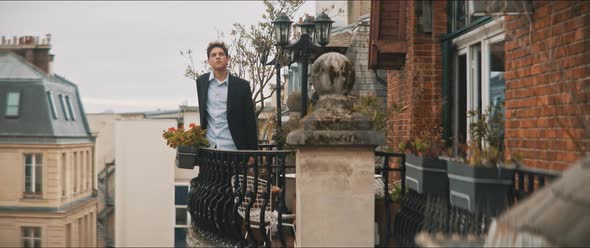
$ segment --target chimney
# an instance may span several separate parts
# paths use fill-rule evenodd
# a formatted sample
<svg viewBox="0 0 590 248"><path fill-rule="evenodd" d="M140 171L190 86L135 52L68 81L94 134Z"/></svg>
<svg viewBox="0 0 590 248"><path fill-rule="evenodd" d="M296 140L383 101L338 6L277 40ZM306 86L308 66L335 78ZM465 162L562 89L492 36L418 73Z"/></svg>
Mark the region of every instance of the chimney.
<svg viewBox="0 0 590 248"><path fill-rule="evenodd" d="M47 34L45 38L41 40L37 37L31 36L24 36L20 37L14 36L12 39L2 36L2 41L0 45L0 51L11 51L20 56L41 70L49 75L53 75L52 64L54 55L50 54L51 44L51 34Z"/></svg>

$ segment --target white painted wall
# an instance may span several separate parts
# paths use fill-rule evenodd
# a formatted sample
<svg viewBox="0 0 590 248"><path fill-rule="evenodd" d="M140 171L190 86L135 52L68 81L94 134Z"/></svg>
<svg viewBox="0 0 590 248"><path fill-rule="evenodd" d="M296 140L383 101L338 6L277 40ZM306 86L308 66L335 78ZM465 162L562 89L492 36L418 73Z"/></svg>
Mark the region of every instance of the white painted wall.
<svg viewBox="0 0 590 248"><path fill-rule="evenodd" d="M161 135L162 131L177 124L175 120L163 120L147 119L145 120L127 120L115 122L115 140L116 146L115 155L117 166L116 179L116 206L115 210L116 220L115 228L116 232L115 246L156 247L172 247L174 243L174 194L175 150L168 147Z"/></svg>

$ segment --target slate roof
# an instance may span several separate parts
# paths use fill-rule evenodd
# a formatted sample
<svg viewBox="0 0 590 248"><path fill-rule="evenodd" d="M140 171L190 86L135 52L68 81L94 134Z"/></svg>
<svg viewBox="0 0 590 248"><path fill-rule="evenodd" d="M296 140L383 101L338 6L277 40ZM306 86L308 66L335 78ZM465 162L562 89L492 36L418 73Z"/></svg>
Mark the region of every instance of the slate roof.
<svg viewBox="0 0 590 248"><path fill-rule="evenodd" d="M58 75L48 75L21 57L9 51L0 51L0 143L85 143L91 141L91 135L84 110L80 100L78 88L75 84ZM5 116L7 92L21 92L19 116L15 118ZM65 114L58 94L69 96L73 109L75 120L65 120ZM48 98L47 91L52 93L58 117L54 119Z"/></svg>

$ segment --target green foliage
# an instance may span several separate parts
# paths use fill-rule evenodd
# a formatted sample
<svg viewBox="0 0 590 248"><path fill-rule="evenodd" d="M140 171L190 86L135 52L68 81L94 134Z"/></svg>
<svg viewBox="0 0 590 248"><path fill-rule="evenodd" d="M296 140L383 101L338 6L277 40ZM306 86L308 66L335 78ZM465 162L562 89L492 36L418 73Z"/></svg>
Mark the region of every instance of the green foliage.
<svg viewBox="0 0 590 248"><path fill-rule="evenodd" d="M503 147L504 134L503 130L504 126L504 117L503 113L504 103L490 106L489 108L482 112L475 110L468 111L468 117L474 119L469 125L471 139L469 143L466 147L467 151L465 160L471 165L476 165L497 166L504 162L504 145Z"/></svg>
<svg viewBox="0 0 590 248"><path fill-rule="evenodd" d="M175 148L179 146L205 147L207 147L210 145L206 137L206 131L199 126L191 123L188 130L184 130L184 128L182 125L177 128L172 127L167 130L164 130L162 136L166 140L168 147Z"/></svg>
<svg viewBox="0 0 590 248"><path fill-rule="evenodd" d="M399 143L398 146L400 150L417 156L421 156L426 158L437 159L442 155L445 154L444 143L442 139L442 127L439 125L435 125L431 128L427 128L421 132L417 137L413 137Z"/></svg>

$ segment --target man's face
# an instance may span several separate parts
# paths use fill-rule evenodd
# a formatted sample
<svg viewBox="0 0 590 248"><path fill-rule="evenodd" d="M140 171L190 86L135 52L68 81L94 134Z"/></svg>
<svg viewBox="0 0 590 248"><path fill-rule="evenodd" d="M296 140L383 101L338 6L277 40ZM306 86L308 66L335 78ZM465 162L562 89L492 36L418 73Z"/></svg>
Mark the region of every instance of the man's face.
<svg viewBox="0 0 590 248"><path fill-rule="evenodd" d="M215 70L222 70L227 68L229 62L229 58L222 48L216 47L211 50L211 51L209 55L208 62L211 67Z"/></svg>

